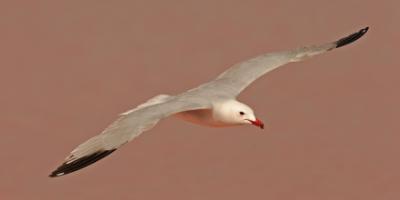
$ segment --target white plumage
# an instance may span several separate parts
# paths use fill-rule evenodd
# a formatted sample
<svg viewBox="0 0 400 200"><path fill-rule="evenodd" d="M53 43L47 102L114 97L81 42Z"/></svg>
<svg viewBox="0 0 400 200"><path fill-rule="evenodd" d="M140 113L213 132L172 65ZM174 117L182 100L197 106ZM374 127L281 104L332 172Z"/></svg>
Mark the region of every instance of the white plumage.
<svg viewBox="0 0 400 200"><path fill-rule="evenodd" d="M287 63L299 61L328 51L348 44L355 41L364 35L368 31L368 27L359 31L337 41L315 46L303 47L292 50L261 55L233 66L221 74L214 80L195 88L175 96L165 95L159 95L152 98L133 109L121 114L119 118L109 126L100 134L91 138L74 149L66 159L63 164L50 174L51 177L61 176L75 171L87 166L110 154L122 145L132 140L143 132L152 128L160 120L171 115L174 115L184 120L201 125L217 127L251 124L263 128L264 124L260 120L256 118L252 109L248 106L236 100L237 95L258 78L270 71Z"/></svg>

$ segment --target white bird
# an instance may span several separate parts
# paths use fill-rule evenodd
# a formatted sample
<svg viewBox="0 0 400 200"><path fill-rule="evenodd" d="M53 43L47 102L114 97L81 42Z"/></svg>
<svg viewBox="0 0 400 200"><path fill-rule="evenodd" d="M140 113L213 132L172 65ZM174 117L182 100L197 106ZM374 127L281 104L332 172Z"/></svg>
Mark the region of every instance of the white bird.
<svg viewBox="0 0 400 200"><path fill-rule="evenodd" d="M121 114L119 118L109 126L100 134L91 138L74 149L65 160L66 161L48 176L52 177L56 177L71 173L87 166L105 157L113 152L124 144L132 140L138 136L143 132L152 128L163 118L173 115L190 122L206 126L219 127L250 124L263 128L264 126L263 122L255 117L253 110L247 105L236 100L237 95L256 79L276 68L285 64L302 60L340 47L356 41L368 31L368 26L355 33L336 41L320 45L302 47L292 50L265 54L237 64L233 66L221 74L215 79L200 86L175 96L165 95L159 95L154 97L133 109Z"/></svg>

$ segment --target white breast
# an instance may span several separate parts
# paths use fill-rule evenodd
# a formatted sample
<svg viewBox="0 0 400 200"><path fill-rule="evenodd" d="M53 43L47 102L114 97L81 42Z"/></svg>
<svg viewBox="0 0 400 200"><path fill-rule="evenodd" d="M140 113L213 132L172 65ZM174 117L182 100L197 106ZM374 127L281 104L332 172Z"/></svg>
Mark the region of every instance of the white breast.
<svg viewBox="0 0 400 200"><path fill-rule="evenodd" d="M176 117L185 121L204 126L215 127L221 127L232 126L235 124L230 124L224 123L215 119L213 114L213 110L211 109L201 109L199 110L194 110L182 112L175 114Z"/></svg>

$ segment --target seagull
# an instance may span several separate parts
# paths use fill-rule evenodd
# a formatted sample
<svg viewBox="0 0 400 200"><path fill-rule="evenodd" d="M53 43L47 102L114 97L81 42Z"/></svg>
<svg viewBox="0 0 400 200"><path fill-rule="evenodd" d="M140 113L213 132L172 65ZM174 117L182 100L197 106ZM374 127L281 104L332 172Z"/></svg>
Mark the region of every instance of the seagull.
<svg viewBox="0 0 400 200"><path fill-rule="evenodd" d="M368 31L369 27L366 27L352 34L338 40L320 45L306 46L286 51L270 53L264 54L234 65L225 71L213 80L175 96L162 94L154 97L133 109L120 114L119 118L110 125L100 134L89 139L75 148L60 166L53 171L49 176L52 177L59 177L84 168L109 155L117 149L153 127L162 119L172 115L178 118L195 124L212 127L224 127L250 124L263 129L265 125L260 119L256 118L253 109L235 99L241 92L254 81L265 74L287 63L301 61L305 59L349 44L359 39Z"/></svg>

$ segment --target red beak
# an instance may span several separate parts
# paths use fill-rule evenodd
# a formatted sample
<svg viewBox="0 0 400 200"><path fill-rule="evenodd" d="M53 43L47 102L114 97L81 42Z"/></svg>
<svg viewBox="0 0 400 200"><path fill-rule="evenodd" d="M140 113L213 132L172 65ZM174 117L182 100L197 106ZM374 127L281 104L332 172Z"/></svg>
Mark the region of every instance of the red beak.
<svg viewBox="0 0 400 200"><path fill-rule="evenodd" d="M262 129L264 129L264 124L261 120L257 119L255 121L249 120L247 121L249 121L254 125L260 127Z"/></svg>

